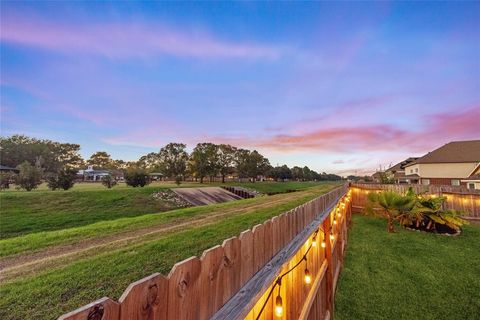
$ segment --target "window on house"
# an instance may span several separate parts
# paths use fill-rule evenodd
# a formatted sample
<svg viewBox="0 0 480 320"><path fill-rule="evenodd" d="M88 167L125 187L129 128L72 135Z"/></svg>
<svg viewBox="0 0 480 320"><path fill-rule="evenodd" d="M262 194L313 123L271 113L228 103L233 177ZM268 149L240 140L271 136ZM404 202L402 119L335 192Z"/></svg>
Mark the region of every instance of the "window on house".
<svg viewBox="0 0 480 320"><path fill-rule="evenodd" d="M418 173L418 168L415 168L415 172Z"/></svg>
<svg viewBox="0 0 480 320"><path fill-rule="evenodd" d="M425 185L430 185L430 179L422 179L422 184Z"/></svg>
<svg viewBox="0 0 480 320"><path fill-rule="evenodd" d="M468 185L468 189L475 189L475 184L473 183L469 183Z"/></svg>
<svg viewBox="0 0 480 320"><path fill-rule="evenodd" d="M413 173L413 169L410 169L410 173Z"/></svg>
<svg viewBox="0 0 480 320"><path fill-rule="evenodd" d="M451 185L454 186L460 186L460 180L456 179L452 179L454 180L451 180Z"/></svg>

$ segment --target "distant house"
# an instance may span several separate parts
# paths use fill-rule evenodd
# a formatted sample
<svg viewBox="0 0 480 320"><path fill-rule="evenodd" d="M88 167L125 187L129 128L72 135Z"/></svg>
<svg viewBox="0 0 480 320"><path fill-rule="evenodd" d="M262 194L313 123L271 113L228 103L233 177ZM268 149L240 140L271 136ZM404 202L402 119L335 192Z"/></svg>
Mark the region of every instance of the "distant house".
<svg viewBox="0 0 480 320"><path fill-rule="evenodd" d="M385 171L387 178L392 180L396 183L398 184L405 183L412 183L410 179L416 179L416 177L411 177L407 178L405 174L405 167L420 158L416 157L410 157L403 161L396 164Z"/></svg>
<svg viewBox="0 0 480 320"><path fill-rule="evenodd" d="M110 171L106 170L102 170L96 169L95 170L93 166L88 166L87 169L83 170L79 170L78 175L83 177L84 182L85 181L98 181L102 180L103 177L111 175Z"/></svg>
<svg viewBox="0 0 480 320"><path fill-rule="evenodd" d="M433 184L438 185L447 185L458 186L462 185L471 187L472 185L468 185L468 181L471 177L475 188L475 177L480 161L480 140L473 140L471 141L459 141L451 142L421 157L405 166L405 177L412 183L427 185Z"/></svg>
<svg viewBox="0 0 480 320"><path fill-rule="evenodd" d="M384 172L376 171L378 172L375 172L372 176L373 182L378 183L382 183L383 181Z"/></svg>
<svg viewBox="0 0 480 320"><path fill-rule="evenodd" d="M472 189L480 190L480 163L472 172L469 176L469 177L463 180L461 180L461 182L466 184L467 188Z"/></svg>
<svg viewBox="0 0 480 320"><path fill-rule="evenodd" d="M2 165L0 165L0 172L5 173L9 172L14 173L18 173L19 171L18 169Z"/></svg>

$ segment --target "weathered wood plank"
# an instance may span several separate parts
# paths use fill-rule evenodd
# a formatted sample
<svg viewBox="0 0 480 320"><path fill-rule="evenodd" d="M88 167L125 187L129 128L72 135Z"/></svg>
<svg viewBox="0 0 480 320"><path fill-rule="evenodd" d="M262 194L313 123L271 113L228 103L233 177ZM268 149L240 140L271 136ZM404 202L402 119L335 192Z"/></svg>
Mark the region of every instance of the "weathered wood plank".
<svg viewBox="0 0 480 320"><path fill-rule="evenodd" d="M199 258L195 257L191 257L174 265L168 277L169 278L168 297L168 308L167 315L168 319L195 319L198 314L199 300L198 281L201 270L201 262Z"/></svg>
<svg viewBox="0 0 480 320"><path fill-rule="evenodd" d="M59 317L58 320L78 320L93 319L114 320L118 320L120 315L120 305L116 302L107 297L104 297L80 308Z"/></svg>
<svg viewBox="0 0 480 320"><path fill-rule="evenodd" d="M165 277L158 273L156 273L130 284L122 295L119 300L120 304L120 320L139 320L162 319L167 319L168 293L168 281Z"/></svg>

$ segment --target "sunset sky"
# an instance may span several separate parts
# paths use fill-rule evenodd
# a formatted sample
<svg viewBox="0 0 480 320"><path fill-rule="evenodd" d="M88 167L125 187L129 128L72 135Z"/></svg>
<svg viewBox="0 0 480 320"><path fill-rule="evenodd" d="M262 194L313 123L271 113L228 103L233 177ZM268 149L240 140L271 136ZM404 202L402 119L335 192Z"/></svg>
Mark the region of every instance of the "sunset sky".
<svg viewBox="0 0 480 320"><path fill-rule="evenodd" d="M186 142L190 149L198 142L230 143L236 146L259 150L269 158L272 164L306 165L315 170L343 174L372 172L381 165L387 166L408 157L421 155L452 140L480 139L480 2L371 3L365 2L288 3L222 2L201 3L65 2L32 2L24 3L1 1L1 134L5 136L17 133L60 141L81 144L83 157L88 158L94 151L105 150L115 159L134 160L171 142Z"/></svg>

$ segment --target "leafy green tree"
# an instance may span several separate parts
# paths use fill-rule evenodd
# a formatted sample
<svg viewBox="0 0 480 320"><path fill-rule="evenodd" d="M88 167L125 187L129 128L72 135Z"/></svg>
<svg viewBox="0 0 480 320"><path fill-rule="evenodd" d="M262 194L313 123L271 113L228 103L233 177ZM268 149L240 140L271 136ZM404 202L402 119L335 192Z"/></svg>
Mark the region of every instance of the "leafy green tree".
<svg viewBox="0 0 480 320"><path fill-rule="evenodd" d="M10 185L15 179L15 174L10 172L0 172L0 190L7 189L11 188L10 187Z"/></svg>
<svg viewBox="0 0 480 320"><path fill-rule="evenodd" d="M190 157L190 167L195 177L200 178L200 183L203 183L203 179L207 176L211 177L215 176L218 169L218 146L212 143L199 143L194 149Z"/></svg>
<svg viewBox="0 0 480 320"><path fill-rule="evenodd" d="M87 164L92 166L95 168L105 169L109 169L113 168L114 163L111 157L107 152L103 151L98 151L91 155L91 157L87 160Z"/></svg>
<svg viewBox="0 0 480 320"><path fill-rule="evenodd" d="M117 185L117 181L111 176L113 175L107 175L102 178L102 184L109 189Z"/></svg>
<svg viewBox="0 0 480 320"><path fill-rule="evenodd" d="M36 188L40 185L42 181L43 171L39 166L33 166L27 161L26 161L16 167L19 169L19 173L16 177L16 183L19 187L24 189L30 191Z"/></svg>
<svg viewBox="0 0 480 320"><path fill-rule="evenodd" d="M64 143L55 142L50 140L42 140L21 135L15 135L8 137L0 137L0 154L1 164L12 167L14 167L26 161L33 165L39 161L45 173L55 173L65 167L74 168L80 168L83 164L83 160L79 153L80 147L78 144Z"/></svg>
<svg viewBox="0 0 480 320"><path fill-rule="evenodd" d="M227 144L220 144L218 147L218 164L219 172L222 177L222 183L225 183L225 177L228 175L233 173L235 169L235 163L237 151L237 148Z"/></svg>
<svg viewBox="0 0 480 320"><path fill-rule="evenodd" d="M169 143L159 151L160 165L163 171L160 171L168 177L175 178L179 177L184 178L186 171L188 158L188 154L186 151L186 145L182 143Z"/></svg>
<svg viewBox="0 0 480 320"><path fill-rule="evenodd" d="M293 179L299 181L304 179L303 173L303 169L297 166L294 166L291 171L292 171L292 173Z"/></svg>
<svg viewBox="0 0 480 320"><path fill-rule="evenodd" d="M146 169L136 167L132 167L127 169L124 176L126 184L129 186L136 187L141 186L139 187L143 187L151 182L150 181L148 174L145 170Z"/></svg>
<svg viewBox="0 0 480 320"><path fill-rule="evenodd" d="M243 149L239 149L237 152L237 170L239 177L244 178L251 178L254 183L259 175L265 175L268 171L270 167L269 161L256 150L252 151L247 150Z"/></svg>
<svg viewBox="0 0 480 320"><path fill-rule="evenodd" d="M154 172L158 171L163 172L162 160L161 159L160 154L155 152L152 152L148 154L143 156L139 159L138 164L141 167L145 168L146 170L150 172Z"/></svg>
<svg viewBox="0 0 480 320"><path fill-rule="evenodd" d="M73 187L77 174L77 169L65 168L61 170L56 174L50 174L47 178L47 186L52 190L60 189L67 190Z"/></svg>

